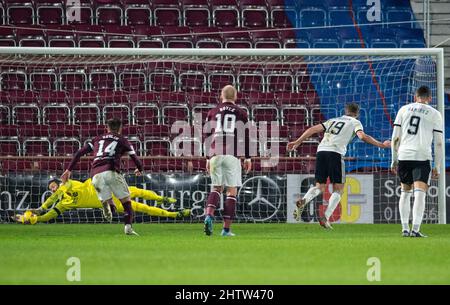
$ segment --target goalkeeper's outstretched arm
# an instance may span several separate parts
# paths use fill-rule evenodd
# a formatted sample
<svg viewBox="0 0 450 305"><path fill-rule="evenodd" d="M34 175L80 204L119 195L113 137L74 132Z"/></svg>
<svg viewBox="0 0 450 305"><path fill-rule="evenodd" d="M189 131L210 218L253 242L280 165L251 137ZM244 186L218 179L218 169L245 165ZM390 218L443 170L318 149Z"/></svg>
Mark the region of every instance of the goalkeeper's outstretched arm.
<svg viewBox="0 0 450 305"><path fill-rule="evenodd" d="M322 124L318 124L309 128L296 140L292 142L289 142L287 146L287 150L290 151L294 150L300 145L307 139L313 135L319 133L323 132L325 129L324 125Z"/></svg>

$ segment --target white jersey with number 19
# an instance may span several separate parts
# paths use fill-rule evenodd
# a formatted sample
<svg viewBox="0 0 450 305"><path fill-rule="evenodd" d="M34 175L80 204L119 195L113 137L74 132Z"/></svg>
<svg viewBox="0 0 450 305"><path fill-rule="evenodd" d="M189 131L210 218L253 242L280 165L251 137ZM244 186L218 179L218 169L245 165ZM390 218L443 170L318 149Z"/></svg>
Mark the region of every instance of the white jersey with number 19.
<svg viewBox="0 0 450 305"><path fill-rule="evenodd" d="M443 126L442 117L439 111L429 105L421 103L411 103L400 108L393 125L401 127L401 134L398 155L398 160L404 161L402 160L423 161L432 160L432 150L431 146L433 139L433 132L443 132Z"/></svg>
<svg viewBox="0 0 450 305"><path fill-rule="evenodd" d="M347 151L347 147L354 137L359 130L363 131L363 127L360 121L353 117L345 115L337 118L330 119L322 124L325 131L324 137L318 147L317 151L330 151L338 153L345 157Z"/></svg>

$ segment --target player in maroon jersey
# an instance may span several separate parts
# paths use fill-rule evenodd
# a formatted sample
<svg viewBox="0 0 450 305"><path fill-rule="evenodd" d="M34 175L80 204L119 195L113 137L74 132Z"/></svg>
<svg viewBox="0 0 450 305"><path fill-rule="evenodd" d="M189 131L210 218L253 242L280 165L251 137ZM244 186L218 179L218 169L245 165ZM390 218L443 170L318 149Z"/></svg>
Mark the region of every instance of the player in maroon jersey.
<svg viewBox="0 0 450 305"><path fill-rule="evenodd" d="M92 183L96 190L98 196L103 205L106 214L111 214L111 208L115 208L112 198L113 193L121 202L124 209L125 234L130 235L138 235L132 228L133 213L130 195L127 184L121 172L121 157L124 155L129 155L136 165L135 176L140 176L143 170L142 165L133 148L126 138L121 135L122 129L122 123L120 119L114 118L107 121L107 133L96 137L91 142L87 142L81 149L76 152L70 164L61 177L64 184L70 177L72 170L81 157L93 151L94 159L91 165L91 170L90 175L92 178Z"/></svg>
<svg viewBox="0 0 450 305"><path fill-rule="evenodd" d="M211 235L213 231L213 219L215 210L219 204L221 195L225 187L227 187L227 194L223 213L224 223L221 236L235 236L230 230L231 223L235 213L236 205L237 187L242 186L241 162L238 157L245 155L244 168L247 174L251 169L251 161L249 153L249 144L248 117L247 113L235 104L237 97L237 91L233 86L227 85L222 89L221 96L221 102L215 108L210 110L207 116L206 136L210 139L210 146L206 145L206 153L208 157L213 156L207 162L206 168L211 176L212 190L207 199L205 210L206 217L204 223L204 231L206 235ZM238 139L244 139L244 144Z"/></svg>

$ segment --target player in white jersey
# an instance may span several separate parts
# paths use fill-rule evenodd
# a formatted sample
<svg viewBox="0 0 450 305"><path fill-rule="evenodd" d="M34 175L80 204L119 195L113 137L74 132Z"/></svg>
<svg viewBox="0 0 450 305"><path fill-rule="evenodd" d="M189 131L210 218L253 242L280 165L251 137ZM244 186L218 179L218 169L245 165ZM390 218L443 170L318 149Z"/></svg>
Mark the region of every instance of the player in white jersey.
<svg viewBox="0 0 450 305"><path fill-rule="evenodd" d="M287 149L290 151L294 150L304 141L313 135L319 133L324 132L324 136L317 149L315 177L316 185L310 188L303 198L298 199L296 203L297 208L294 212L294 217L299 220L306 204L325 191L327 179L328 177L333 185L333 192L331 196L324 216L319 217L319 222L321 226L327 229L333 228L329 222L330 217L340 201L343 192L345 180L345 164L343 159L347 150L347 146L356 135L360 139L365 142L381 148L386 148L390 147L390 141L379 142L370 136L364 133L362 124L357 118L359 115L359 105L355 103L348 103L345 108L345 115L335 118L330 119L324 123L318 124L308 129L295 141L288 143Z"/></svg>
<svg viewBox="0 0 450 305"><path fill-rule="evenodd" d="M427 86L423 86L417 89L415 96L415 102L401 107L396 116L392 138L392 163L391 168L393 172L399 175L402 189L399 204L399 208L402 225L402 236L407 237L427 237L420 232L420 226L422 222L425 206L426 193L430 182L432 153L431 145L434 138L435 154L434 167L432 171L433 177L437 178L440 172L440 165L442 160L443 130L442 116L438 111L427 104L432 100L430 90ZM413 210L412 231L409 227L410 202L413 186L414 188L414 203Z"/></svg>

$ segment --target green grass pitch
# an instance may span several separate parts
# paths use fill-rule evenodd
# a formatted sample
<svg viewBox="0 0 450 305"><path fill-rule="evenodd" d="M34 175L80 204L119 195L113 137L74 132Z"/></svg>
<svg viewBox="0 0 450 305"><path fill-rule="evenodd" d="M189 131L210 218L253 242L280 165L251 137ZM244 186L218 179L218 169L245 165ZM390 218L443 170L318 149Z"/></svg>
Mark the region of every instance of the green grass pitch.
<svg viewBox="0 0 450 305"><path fill-rule="evenodd" d="M367 280L368 258L378 257L381 265L381 284L450 284L450 225L423 225L423 231L431 237L425 239L400 237L400 225L335 225L334 231L326 231L317 225L309 224L236 224L233 228L237 236L225 238L218 235L221 224L216 224L214 235L210 237L204 236L201 224L135 224L135 229L141 236L124 236L122 224L77 225L51 224L30 226L16 225L0 225L0 284L74 284L66 280L66 262L69 257L78 257L81 262L81 284L373 284Z"/></svg>

